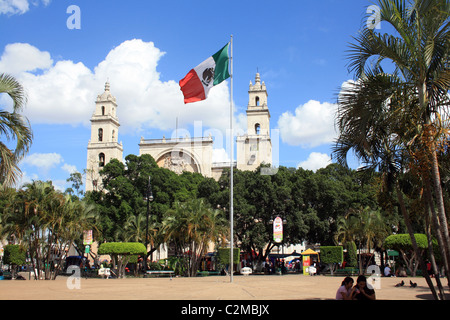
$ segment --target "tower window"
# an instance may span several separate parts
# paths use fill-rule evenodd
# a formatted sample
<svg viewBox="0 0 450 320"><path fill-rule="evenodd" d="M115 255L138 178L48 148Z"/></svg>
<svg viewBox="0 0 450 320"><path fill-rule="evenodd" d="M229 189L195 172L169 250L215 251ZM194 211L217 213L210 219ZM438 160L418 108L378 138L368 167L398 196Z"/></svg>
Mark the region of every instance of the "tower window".
<svg viewBox="0 0 450 320"><path fill-rule="evenodd" d="M105 155L104 153L100 153L99 156L99 167L104 167L105 165Z"/></svg>
<svg viewBox="0 0 450 320"><path fill-rule="evenodd" d="M255 126L255 131L256 135L260 135L261 127L259 123L258 122Z"/></svg>
<svg viewBox="0 0 450 320"><path fill-rule="evenodd" d="M255 101L256 106L260 106L260 99L261 98L257 97L256 96Z"/></svg>
<svg viewBox="0 0 450 320"><path fill-rule="evenodd" d="M98 136L99 142L102 142L103 140L103 130L101 127L98 131Z"/></svg>
<svg viewBox="0 0 450 320"><path fill-rule="evenodd" d="M114 142L115 138L115 130L112 130L112 139Z"/></svg>
<svg viewBox="0 0 450 320"><path fill-rule="evenodd" d="M105 108L106 107L102 106L102 114L104 117L105 113Z"/></svg>

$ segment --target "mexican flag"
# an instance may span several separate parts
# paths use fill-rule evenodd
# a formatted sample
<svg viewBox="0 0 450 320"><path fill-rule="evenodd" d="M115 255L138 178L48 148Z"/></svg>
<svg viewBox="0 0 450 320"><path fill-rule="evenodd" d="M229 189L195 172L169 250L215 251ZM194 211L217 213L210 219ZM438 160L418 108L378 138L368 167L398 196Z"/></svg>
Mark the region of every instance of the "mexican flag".
<svg viewBox="0 0 450 320"><path fill-rule="evenodd" d="M213 87L219 84L230 77L229 70L228 72L229 60L228 51L229 43L222 48L222 49L212 56L190 71L179 83L182 92L183 92L185 105L186 104L204 100L208 97L209 90Z"/></svg>

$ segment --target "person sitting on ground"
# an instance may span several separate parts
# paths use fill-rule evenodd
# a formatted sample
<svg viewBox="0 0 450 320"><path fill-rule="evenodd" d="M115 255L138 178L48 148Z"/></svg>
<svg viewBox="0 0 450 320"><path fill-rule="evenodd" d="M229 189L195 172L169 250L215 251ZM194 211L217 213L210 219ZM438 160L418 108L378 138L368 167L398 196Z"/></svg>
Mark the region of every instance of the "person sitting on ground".
<svg viewBox="0 0 450 320"><path fill-rule="evenodd" d="M355 288L355 292L354 299L357 300L376 300L376 298L375 291L367 286L367 280L365 276L361 275L357 278L357 282Z"/></svg>
<svg viewBox="0 0 450 320"><path fill-rule="evenodd" d="M384 269L384 275L385 277L389 277L393 276L391 269L387 263Z"/></svg>
<svg viewBox="0 0 450 320"><path fill-rule="evenodd" d="M354 282L353 278L349 277L346 277L343 281L341 285L338 289L336 293L336 300L353 300L353 297L355 293L355 288L352 288Z"/></svg>

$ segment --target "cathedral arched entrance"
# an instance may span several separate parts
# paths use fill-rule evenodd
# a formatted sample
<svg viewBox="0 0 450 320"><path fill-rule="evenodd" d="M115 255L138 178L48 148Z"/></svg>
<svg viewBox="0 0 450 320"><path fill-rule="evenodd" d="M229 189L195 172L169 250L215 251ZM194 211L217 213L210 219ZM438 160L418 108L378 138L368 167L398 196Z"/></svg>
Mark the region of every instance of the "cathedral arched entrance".
<svg viewBox="0 0 450 320"><path fill-rule="evenodd" d="M183 149L174 149L170 150L167 150L161 153L156 159L157 165L161 168L165 168L170 170L178 174L182 174L184 172L201 173L199 162L195 158L191 153Z"/></svg>

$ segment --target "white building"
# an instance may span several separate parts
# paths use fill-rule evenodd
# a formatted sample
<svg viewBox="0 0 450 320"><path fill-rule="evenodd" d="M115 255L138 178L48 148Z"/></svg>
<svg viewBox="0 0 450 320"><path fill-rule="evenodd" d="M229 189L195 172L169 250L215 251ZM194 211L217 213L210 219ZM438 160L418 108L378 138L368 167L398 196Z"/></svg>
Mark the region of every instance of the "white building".
<svg viewBox="0 0 450 320"><path fill-rule="evenodd" d="M160 167L167 168L179 174L185 171L199 173L205 176L218 180L224 168L230 167L229 163L212 163L213 140L210 136L179 139L163 139L151 140L141 138L139 143L140 155L147 154L151 155ZM87 150L87 166L86 191L97 190L101 183L99 172L111 159L123 160L123 146L118 141L118 137L120 124L116 114L118 106L116 99L110 92L110 85L107 81L104 93L98 96L95 111L91 119L91 137ZM262 164L272 164L272 146L270 134L270 114L268 106L268 95L265 83L261 81L259 73L257 72L254 86L250 81L249 94L249 101L247 109L247 133L236 138L236 168L245 171L253 171Z"/></svg>
<svg viewBox="0 0 450 320"><path fill-rule="evenodd" d="M86 191L91 191L96 190L101 183L99 172L104 166L107 163L114 159L122 161L123 155L123 148L122 143L118 144L118 136L120 124L116 114L118 105L115 98L110 91L110 85L107 81L105 85L105 92L97 97L96 106L95 110L91 118L91 138L88 144L87 153L87 164Z"/></svg>

